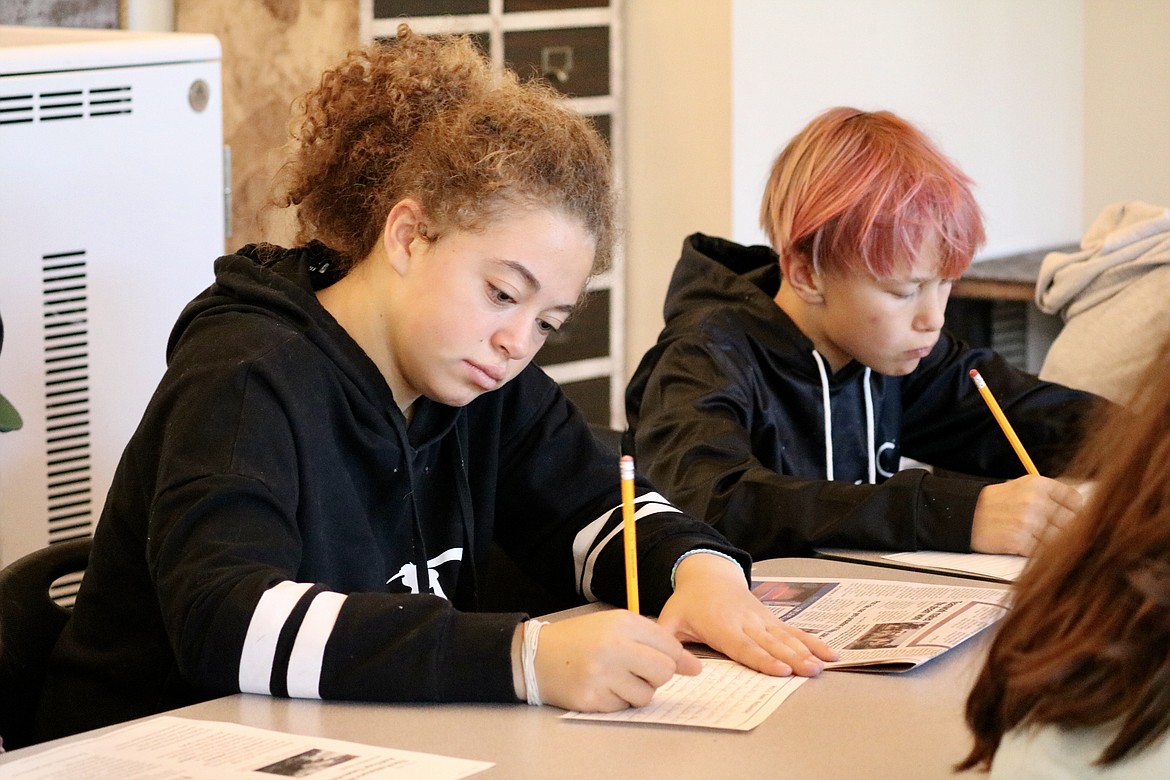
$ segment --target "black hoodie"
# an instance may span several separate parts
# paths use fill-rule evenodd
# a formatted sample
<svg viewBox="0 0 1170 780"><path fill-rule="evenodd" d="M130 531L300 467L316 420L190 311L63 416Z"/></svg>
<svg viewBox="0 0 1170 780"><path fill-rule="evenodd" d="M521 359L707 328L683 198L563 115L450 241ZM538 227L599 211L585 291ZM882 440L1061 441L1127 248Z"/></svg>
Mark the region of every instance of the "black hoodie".
<svg viewBox="0 0 1170 780"><path fill-rule="evenodd" d="M931 353L906 377L875 374L855 361L823 379L812 344L773 300L781 282L777 255L767 246L746 247L696 233L687 239L667 293L664 328L656 345L643 358L627 390L627 412L640 468L676 505L703 518L756 558L806 554L816 547L969 551L972 520L979 491L990 482L1023 475L1023 468L967 373L978 368L1042 473L1055 476L1078 444L1085 417L1097 401L1095 396L1047 383L1014 368L991 350L971 349L944 331ZM986 478L942 477L921 469L898 470L903 456L947 470Z"/></svg>
<svg viewBox="0 0 1170 780"><path fill-rule="evenodd" d="M187 306L170 337L167 371L116 471L73 614L55 651L41 709L42 735L53 736L91 728L242 690L276 695L389 701L474 700L514 701L510 642L522 614L475 613L479 596L493 585L477 577L492 539L550 591L623 604L625 596L618 465L594 440L585 422L556 385L533 364L501 389L457 409L419 398L409 427L377 367L318 302L313 290L331 283L331 253L318 243L295 251L254 245L216 262L216 283ZM683 552L703 546L750 561L702 522L683 516L640 481L638 491L642 604L652 613L670 596L670 570Z"/></svg>

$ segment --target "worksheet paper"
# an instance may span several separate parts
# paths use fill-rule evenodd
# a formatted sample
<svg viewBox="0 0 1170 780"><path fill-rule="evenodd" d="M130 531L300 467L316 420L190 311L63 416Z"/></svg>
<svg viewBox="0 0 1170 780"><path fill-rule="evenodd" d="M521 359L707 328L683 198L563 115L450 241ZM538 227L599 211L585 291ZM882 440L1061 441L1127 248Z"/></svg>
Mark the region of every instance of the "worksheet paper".
<svg viewBox="0 0 1170 780"><path fill-rule="evenodd" d="M130 778L181 778L185 780L221 780L296 777L311 777L315 780L457 780L490 768L492 763L373 746L337 740L301 736L227 723L162 716L0 765L0 776L22 780L126 780Z"/></svg>
<svg viewBox="0 0 1170 780"><path fill-rule="evenodd" d="M883 565L914 570L943 573L956 573L1004 583L1014 583L1024 568L1028 559L1017 555L928 551L888 553L880 551L837 548L817 548L817 557L876 565Z"/></svg>
<svg viewBox="0 0 1170 780"><path fill-rule="evenodd" d="M1028 559L1018 555L924 551L883 554L886 559L927 569L943 569L986 576L1008 582L1014 582L1020 575Z"/></svg>
<svg viewBox="0 0 1170 780"><path fill-rule="evenodd" d="M807 680L802 677L775 677L763 674L726 659L704 658L702 671L695 677L676 675L656 691L650 704L640 708L632 708L611 713L592 713L570 712L562 716L566 719L661 724L747 731L759 726L798 687Z"/></svg>

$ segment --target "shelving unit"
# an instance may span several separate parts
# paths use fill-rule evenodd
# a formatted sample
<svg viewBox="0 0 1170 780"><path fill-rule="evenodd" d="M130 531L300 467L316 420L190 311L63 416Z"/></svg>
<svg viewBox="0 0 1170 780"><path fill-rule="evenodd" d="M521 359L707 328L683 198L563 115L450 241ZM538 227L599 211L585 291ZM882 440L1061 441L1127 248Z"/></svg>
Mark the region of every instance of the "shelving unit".
<svg viewBox="0 0 1170 780"><path fill-rule="evenodd" d="M612 150L618 192L624 184L620 0L359 0L359 34L364 42L394 37L398 25L404 22L420 34L467 34L475 38L497 68L512 68L523 78L543 78L560 91L574 108L592 119ZM624 427L624 252L619 240L611 270L590 281L585 307L538 354L536 362L555 379L591 422L618 428Z"/></svg>

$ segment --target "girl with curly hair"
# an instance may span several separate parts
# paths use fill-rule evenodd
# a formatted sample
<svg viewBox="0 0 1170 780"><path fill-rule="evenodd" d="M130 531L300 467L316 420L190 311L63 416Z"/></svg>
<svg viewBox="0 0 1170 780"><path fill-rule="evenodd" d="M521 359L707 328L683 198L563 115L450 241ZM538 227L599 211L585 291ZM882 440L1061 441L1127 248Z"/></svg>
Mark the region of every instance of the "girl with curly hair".
<svg viewBox="0 0 1170 780"><path fill-rule="evenodd" d="M75 732L239 691L283 696L384 701L525 701L593 711L643 705L674 673L695 674L700 663L681 643L698 639L770 675L815 675L832 652L817 639L780 624L747 589L749 558L702 522L684 515L640 480L636 498L642 606L658 621L617 609L544 625L521 614L478 611L496 585L484 573L489 546L496 543L538 583L569 600L625 602L618 467L557 385L531 362L538 349L577 309L588 279L610 262L614 230L610 161L600 136L549 89L493 70L467 39L421 37L403 27L394 42L353 53L302 99L293 129L294 155L282 171L280 204L297 208L301 247L251 245L216 261L216 282L184 310L169 342L168 369L116 471L73 615L55 652L39 718L45 737Z"/></svg>

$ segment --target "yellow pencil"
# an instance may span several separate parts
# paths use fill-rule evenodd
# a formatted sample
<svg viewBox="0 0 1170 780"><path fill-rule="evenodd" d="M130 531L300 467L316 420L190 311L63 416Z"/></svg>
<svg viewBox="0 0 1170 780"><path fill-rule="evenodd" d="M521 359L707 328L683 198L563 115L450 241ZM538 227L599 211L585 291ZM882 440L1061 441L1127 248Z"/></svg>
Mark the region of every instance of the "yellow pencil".
<svg viewBox="0 0 1170 780"><path fill-rule="evenodd" d="M637 551L634 508L634 479L635 471L633 458L628 455L620 457L620 471L623 514L623 534L625 546L625 563L628 609L636 614L640 612L637 564Z"/></svg>
<svg viewBox="0 0 1170 780"><path fill-rule="evenodd" d="M977 370L971 369L969 373L984 400L1029 474L1038 475L1039 473L1033 462L1007 419L998 403L983 379Z"/></svg>

